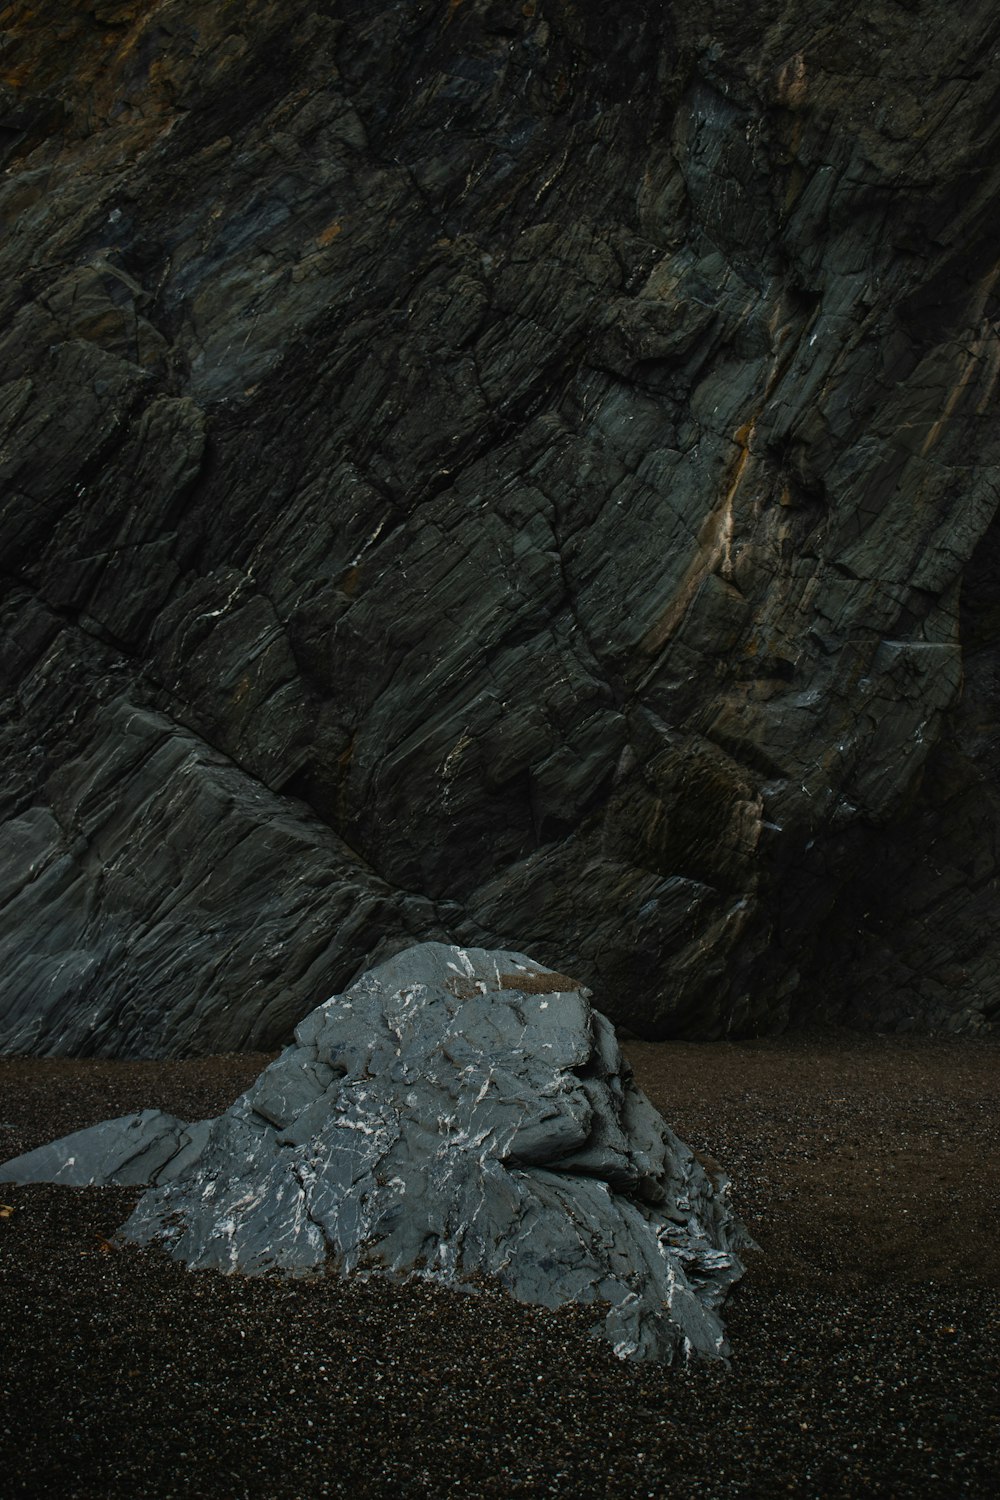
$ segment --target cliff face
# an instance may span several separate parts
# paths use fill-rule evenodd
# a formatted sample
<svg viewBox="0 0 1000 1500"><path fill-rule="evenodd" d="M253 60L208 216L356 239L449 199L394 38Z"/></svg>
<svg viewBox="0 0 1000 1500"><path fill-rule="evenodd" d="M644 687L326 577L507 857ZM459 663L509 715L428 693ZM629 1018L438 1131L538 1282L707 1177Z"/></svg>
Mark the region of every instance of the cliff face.
<svg viewBox="0 0 1000 1500"><path fill-rule="evenodd" d="M0 1041L8 1050L157 1054L269 1044L365 963L418 937L521 949L592 982L599 1005L645 1034L724 1035L811 1017L976 1027L996 1016L1000 628L996 559L1000 123L997 8L989 3L766 4L447 0L212 4L204 0L15 0L4 12L0 282L0 560L3 570Z"/></svg>

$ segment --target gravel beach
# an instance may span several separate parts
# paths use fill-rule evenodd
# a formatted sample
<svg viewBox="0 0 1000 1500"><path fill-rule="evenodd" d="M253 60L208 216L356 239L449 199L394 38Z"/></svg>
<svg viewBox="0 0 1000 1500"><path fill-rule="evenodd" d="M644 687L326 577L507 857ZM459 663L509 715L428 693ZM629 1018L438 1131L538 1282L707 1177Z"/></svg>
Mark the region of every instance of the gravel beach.
<svg viewBox="0 0 1000 1500"><path fill-rule="evenodd" d="M553 1314L516 1305L494 1290L462 1295L421 1283L232 1277L189 1273L160 1254L115 1245L113 1236L137 1196L130 1190L0 1187L0 1319L4 1340L0 1458L3 1494L102 1497L515 1496L985 1496L1000 1491L1000 1255L997 1250L1000 1045L994 1042L837 1034L721 1045L627 1044L640 1084L686 1141L720 1161L733 1177L735 1203L761 1247L729 1305L730 1367L667 1368L620 1363L605 1342L588 1339L586 1309ZM10 1060L0 1062L0 1151L4 1159L78 1127L149 1105L192 1119L221 1112L268 1060L244 1054L177 1063Z"/></svg>

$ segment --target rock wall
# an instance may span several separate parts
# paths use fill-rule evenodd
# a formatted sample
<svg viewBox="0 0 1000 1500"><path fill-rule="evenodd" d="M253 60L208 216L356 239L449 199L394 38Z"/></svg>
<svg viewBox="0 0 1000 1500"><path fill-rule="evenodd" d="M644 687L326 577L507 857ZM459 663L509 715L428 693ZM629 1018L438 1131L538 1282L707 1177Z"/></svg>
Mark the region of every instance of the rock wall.
<svg viewBox="0 0 1000 1500"><path fill-rule="evenodd" d="M15 0L4 12L0 277L0 563L3 567L0 1044L15 1051L156 1054L270 1044L366 963L424 937L523 949L586 978L615 1017L647 1035L719 1036L819 1018L976 1028L996 1017L997 771L997 326L1000 18L986 1L828 4L455 0L210 4L205 0Z"/></svg>

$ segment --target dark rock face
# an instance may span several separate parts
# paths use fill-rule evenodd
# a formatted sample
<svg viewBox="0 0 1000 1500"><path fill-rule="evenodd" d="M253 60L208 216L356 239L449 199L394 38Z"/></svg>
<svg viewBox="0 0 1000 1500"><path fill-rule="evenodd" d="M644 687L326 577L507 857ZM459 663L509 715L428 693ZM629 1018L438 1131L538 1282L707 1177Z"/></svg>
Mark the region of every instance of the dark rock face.
<svg viewBox="0 0 1000 1500"><path fill-rule="evenodd" d="M519 1300L555 1307L571 1302L601 1305L596 1331L608 1336L622 1357L669 1359L679 1350L715 1356L726 1352L718 1308L742 1269L734 1251L750 1241L727 1207L725 1177L711 1178L636 1087L608 1020L592 1010L578 981L542 968L521 954L425 944L390 960L313 1012L296 1029L295 1041L221 1118L187 1127L157 1110L104 1123L0 1167L0 1182L154 1183L123 1229L126 1239L159 1243L192 1268L306 1271L332 1260L343 1271L380 1269L396 1275L422 1274L455 1285L478 1273L498 1279Z"/></svg>
<svg viewBox="0 0 1000 1500"><path fill-rule="evenodd" d="M884 1024L987 1026L997 1013L997 864L996 572L998 167L995 6L876 2L863 17L822 0L670 5L426 0L282 4L61 0L8 6L1 126L7 169L0 191L0 554L4 578L0 733L0 1045L12 1050L163 1054L269 1044L366 963L424 937L527 948L601 986L620 1019L646 1034L722 1035L832 1014Z"/></svg>

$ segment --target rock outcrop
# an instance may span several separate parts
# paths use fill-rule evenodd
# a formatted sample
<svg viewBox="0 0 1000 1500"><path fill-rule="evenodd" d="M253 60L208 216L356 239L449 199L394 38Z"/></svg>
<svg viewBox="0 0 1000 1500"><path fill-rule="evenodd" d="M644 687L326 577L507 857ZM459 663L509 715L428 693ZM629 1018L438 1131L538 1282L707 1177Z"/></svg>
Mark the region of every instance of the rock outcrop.
<svg viewBox="0 0 1000 1500"><path fill-rule="evenodd" d="M827 0L598 5L594 0L449 0L212 4L205 0L17 0L4 11L0 276L0 693L0 1047L41 1053L164 1054L269 1044L366 964L423 937L527 949L584 977L642 1034L715 1036L778 1027L798 1017L977 1028L996 1018L998 811L996 539L999 218L995 6L877 0L862 13Z"/></svg>
<svg viewBox="0 0 1000 1500"><path fill-rule="evenodd" d="M466 1285L477 1275L496 1279L518 1299L552 1308L575 1302L598 1305L597 1331L610 1339L621 1357L671 1359L676 1353L725 1354L720 1305L742 1269L735 1251L751 1242L728 1208L726 1178L709 1175L637 1089L608 1020L590 1008L585 987L518 954L425 944L386 962L304 1019L291 1045L223 1116L190 1126L152 1110L84 1130L0 1167L0 1182L153 1183L123 1229L126 1240L161 1244L192 1269L313 1271L329 1260L342 1272L378 1270Z"/></svg>

